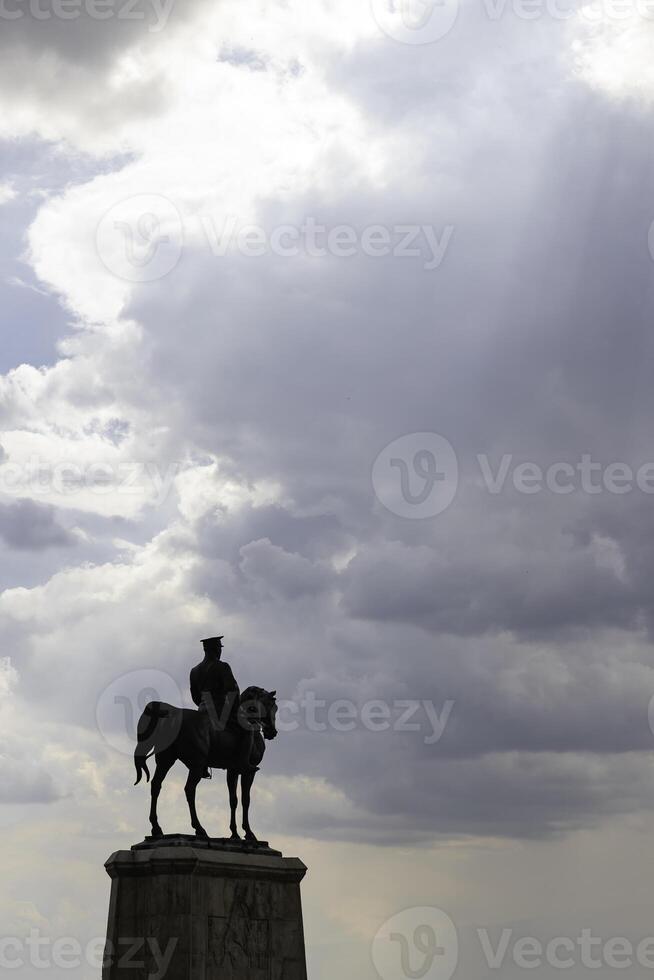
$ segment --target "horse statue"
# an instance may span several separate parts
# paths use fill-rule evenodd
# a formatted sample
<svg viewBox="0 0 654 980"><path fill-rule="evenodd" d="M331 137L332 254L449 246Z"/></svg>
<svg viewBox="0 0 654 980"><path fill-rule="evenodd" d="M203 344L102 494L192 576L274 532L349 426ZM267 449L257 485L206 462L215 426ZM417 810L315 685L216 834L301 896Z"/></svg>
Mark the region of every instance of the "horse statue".
<svg viewBox="0 0 654 980"><path fill-rule="evenodd" d="M147 759L154 754L156 767L151 783L151 801L150 820L153 839L164 836L157 817L157 803L165 777L176 762L181 761L189 770L185 791L193 829L199 838L209 839L198 818L195 800L197 787L208 767L226 770L231 812L230 828L232 840L241 840L237 829L238 783L240 776L243 818L242 825L246 840L256 843L257 839L250 826L249 817L251 787L266 750L265 742L277 737L276 720L277 709L276 694L257 687L250 687L242 693L229 720L223 730L215 732L210 715L203 711L179 708L159 701L149 702L138 723L138 740L134 755L137 777L135 785L139 784L144 773L150 783ZM248 768L243 767L241 746L243 737L252 739Z"/></svg>

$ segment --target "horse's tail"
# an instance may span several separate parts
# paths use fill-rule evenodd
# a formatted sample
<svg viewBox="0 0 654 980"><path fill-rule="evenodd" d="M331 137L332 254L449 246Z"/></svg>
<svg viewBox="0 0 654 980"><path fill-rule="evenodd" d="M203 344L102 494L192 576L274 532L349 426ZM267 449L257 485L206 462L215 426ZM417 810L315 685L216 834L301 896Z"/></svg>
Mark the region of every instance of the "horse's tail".
<svg viewBox="0 0 654 980"><path fill-rule="evenodd" d="M168 715L168 711L163 707L161 702L151 702L146 707L138 723L138 739L134 754L134 759L137 778L135 784L140 784L144 772L148 783L150 780L150 774L147 764L147 759L156 751L157 729L159 720Z"/></svg>
<svg viewBox="0 0 654 980"><path fill-rule="evenodd" d="M147 764L146 757L142 756L140 752L140 748L137 746L134 754L134 758L137 777L134 785L138 785L141 781L143 772L145 772L148 784L150 780L150 773Z"/></svg>

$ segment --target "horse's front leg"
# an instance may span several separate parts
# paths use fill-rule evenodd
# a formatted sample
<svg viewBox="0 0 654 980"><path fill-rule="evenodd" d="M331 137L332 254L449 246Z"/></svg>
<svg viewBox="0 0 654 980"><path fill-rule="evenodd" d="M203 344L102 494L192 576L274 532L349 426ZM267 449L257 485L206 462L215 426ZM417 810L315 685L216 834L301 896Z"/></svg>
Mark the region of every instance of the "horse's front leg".
<svg viewBox="0 0 654 980"><path fill-rule="evenodd" d="M245 832L245 839L249 841L258 841L250 826L249 819L249 814L251 794L251 789L255 775L255 771L250 770L246 774L242 774L241 780L243 815L243 828Z"/></svg>
<svg viewBox="0 0 654 980"><path fill-rule="evenodd" d="M201 765L190 770L185 788L185 792L190 812L192 826L196 833L196 836L208 839L208 834L201 824L198 817L196 807L196 789L202 778L205 766Z"/></svg>
<svg viewBox="0 0 654 980"><path fill-rule="evenodd" d="M238 771L232 770L227 770L227 781L229 792L231 816L230 823L230 830L232 839L240 840L237 827L238 788L238 783L239 775Z"/></svg>

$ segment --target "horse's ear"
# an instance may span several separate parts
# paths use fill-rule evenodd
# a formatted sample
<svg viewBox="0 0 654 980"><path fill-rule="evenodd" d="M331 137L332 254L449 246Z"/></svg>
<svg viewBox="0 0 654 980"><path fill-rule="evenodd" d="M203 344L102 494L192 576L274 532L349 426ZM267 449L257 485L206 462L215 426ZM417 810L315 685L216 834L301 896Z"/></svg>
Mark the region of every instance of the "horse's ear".
<svg viewBox="0 0 654 980"><path fill-rule="evenodd" d="M271 692L271 696L274 697L276 697L277 691L275 690Z"/></svg>

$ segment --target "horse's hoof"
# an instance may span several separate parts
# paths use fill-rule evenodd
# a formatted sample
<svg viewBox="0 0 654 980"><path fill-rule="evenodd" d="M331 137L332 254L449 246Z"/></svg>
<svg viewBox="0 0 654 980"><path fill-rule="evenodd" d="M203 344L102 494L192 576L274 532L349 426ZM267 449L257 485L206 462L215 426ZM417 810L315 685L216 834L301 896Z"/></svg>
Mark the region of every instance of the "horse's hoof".
<svg viewBox="0 0 654 980"><path fill-rule="evenodd" d="M252 843L258 843L258 838L252 833L246 833L245 838L246 841Z"/></svg>
<svg viewBox="0 0 654 980"><path fill-rule="evenodd" d="M240 835L236 832L232 832L231 837L230 839L236 841L241 841L241 839Z"/></svg>
<svg viewBox="0 0 654 980"><path fill-rule="evenodd" d="M196 828L196 838L203 840L209 840L209 835L204 828Z"/></svg>
<svg viewBox="0 0 654 980"><path fill-rule="evenodd" d="M162 830L159 826L155 828L152 828L151 839L161 839L164 835Z"/></svg>

